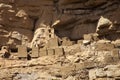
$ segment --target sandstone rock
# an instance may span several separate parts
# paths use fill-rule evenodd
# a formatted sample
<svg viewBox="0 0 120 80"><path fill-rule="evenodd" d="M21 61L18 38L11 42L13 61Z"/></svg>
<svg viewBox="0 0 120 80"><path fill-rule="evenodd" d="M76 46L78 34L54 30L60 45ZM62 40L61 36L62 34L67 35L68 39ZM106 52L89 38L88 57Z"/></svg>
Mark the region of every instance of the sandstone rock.
<svg viewBox="0 0 120 80"><path fill-rule="evenodd" d="M77 63L81 62L80 61L80 58L78 57L72 62Z"/></svg>
<svg viewBox="0 0 120 80"><path fill-rule="evenodd" d="M97 27L96 33L97 32L102 34L104 33L108 33L106 32L110 30L108 29L111 29L113 26L112 22L108 19L103 17L102 16L99 20ZM105 29L107 31L104 32ZM103 32L102 31L103 29Z"/></svg>
<svg viewBox="0 0 120 80"><path fill-rule="evenodd" d="M83 40L83 44L86 45L90 44L91 41L89 40Z"/></svg>
<svg viewBox="0 0 120 80"><path fill-rule="evenodd" d="M84 34L84 40L88 40L92 41L93 40L92 35L93 34Z"/></svg>
<svg viewBox="0 0 120 80"><path fill-rule="evenodd" d="M120 77L120 70L116 70L114 74L115 77Z"/></svg>
<svg viewBox="0 0 120 80"><path fill-rule="evenodd" d="M75 80L75 78L71 76L70 76L66 79L64 80Z"/></svg>
<svg viewBox="0 0 120 80"><path fill-rule="evenodd" d="M115 48L113 44L110 44L106 43L108 44L104 43L97 43L96 46L96 50L102 50L109 51L114 49Z"/></svg>
<svg viewBox="0 0 120 80"><path fill-rule="evenodd" d="M92 80L96 79L96 71L93 69L89 71L89 79Z"/></svg>
<svg viewBox="0 0 120 80"><path fill-rule="evenodd" d="M75 66L73 64L72 66L68 66L61 68L61 73L63 77L64 78L68 77L70 75L75 73L73 71L75 70Z"/></svg>
<svg viewBox="0 0 120 80"><path fill-rule="evenodd" d="M100 80L111 80L113 79L120 80L116 78L119 77L119 58L118 51L114 50L114 44L111 44L111 40L114 41L120 37L119 33L120 29L119 27L120 23L120 2L117 0L53 0L0 0L0 26L0 40L0 47L4 45L9 45L10 47L14 45L12 48L19 44L20 45L24 45L21 50L19 50L20 55L23 57L27 55L27 50L23 47L29 46L30 43L38 48L40 45L40 50L39 52L40 58L29 60L31 61L14 60L0 59L1 64L2 68L0 68L0 80L4 80L15 79L16 76L18 80L20 79L35 80L33 79L44 80L50 80L55 79L61 80L65 79L80 80L87 80L91 79ZM48 53L45 45L48 43L50 38L54 38L52 33L54 33L60 38L66 37L70 40L63 40L64 46L62 46L64 50L67 55L65 53L65 58L61 58L61 56L47 56ZM77 44L73 45L73 41L81 40L84 37L85 40L90 40L85 42L85 44L90 44L91 36L85 37L84 34L91 34L91 33L95 34L93 38L98 43L92 43L89 45L83 45ZM54 46L58 47L58 42L54 39L50 41L50 47ZM51 72L60 72L60 75L54 76L50 76ZM58 54L63 55L62 50L57 49L54 53L61 52ZM110 41L97 41L103 38L110 40ZM45 28L50 27L54 28L54 31ZM115 44L118 49L119 47L119 41ZM99 19L98 25L96 31L96 24ZM97 69L95 73L90 70ZM102 14L105 18L99 18ZM59 62L61 62L63 66L59 66ZM48 32L41 34L44 30ZM97 65L98 61L101 66ZM50 55L53 51L49 51ZM108 64L116 64L111 66ZM46 48L42 50L42 47L45 47ZM109 52L113 50L113 53ZM89 79L88 76L88 71L89 73ZM107 78L112 77L114 78ZM77 41L80 42L82 41Z"/></svg>
<svg viewBox="0 0 120 80"><path fill-rule="evenodd" d="M107 76L110 77L114 77L114 71L106 71Z"/></svg>
<svg viewBox="0 0 120 80"><path fill-rule="evenodd" d="M113 58L110 54L106 54L104 57L104 63L108 64L112 64L117 62L114 62Z"/></svg>
<svg viewBox="0 0 120 80"><path fill-rule="evenodd" d="M102 77L100 78L105 77L108 75L101 69L96 69L96 76L98 77Z"/></svg>
<svg viewBox="0 0 120 80"><path fill-rule="evenodd" d="M83 42L83 40L78 40L77 42L78 44L82 44Z"/></svg>
<svg viewBox="0 0 120 80"><path fill-rule="evenodd" d="M113 78L96 78L98 79L94 79L97 80L116 80Z"/></svg>
<svg viewBox="0 0 120 80"><path fill-rule="evenodd" d="M78 70L85 69L85 67L84 63L75 63L75 69Z"/></svg>
<svg viewBox="0 0 120 80"><path fill-rule="evenodd" d="M109 27L112 23L110 20L101 16L100 20L99 18L98 29L106 27Z"/></svg>
<svg viewBox="0 0 120 80"><path fill-rule="evenodd" d="M107 60L110 62L112 60L111 53L110 51L99 51L94 54L97 55L96 61L98 61L98 62L102 62L104 65ZM107 56L109 56L107 57ZM109 58L110 58L110 59ZM108 60L109 59L109 60Z"/></svg>
<svg viewBox="0 0 120 80"><path fill-rule="evenodd" d="M65 57L72 62L76 61L74 60L77 59L77 57L72 55L68 55L70 56Z"/></svg>
<svg viewBox="0 0 120 80"><path fill-rule="evenodd" d="M22 40L22 36L19 32L15 31L14 30L11 34L11 37L19 40Z"/></svg>
<svg viewBox="0 0 120 80"><path fill-rule="evenodd" d="M7 4L1 3L0 6L0 8L12 8L12 6Z"/></svg>
<svg viewBox="0 0 120 80"><path fill-rule="evenodd" d="M15 27L21 29L19 28L27 29L33 33L34 33L36 29L43 26L42 24L47 25L45 26L50 26L54 25L55 27L55 32L58 36L63 37L68 37L73 40L77 40L82 38L84 34L95 33L96 31L96 25L97 21L100 16L99 15L105 16L105 17L110 19L111 21L109 22L114 22L118 24L119 24L119 8L116 6L119 6L119 2L117 1L109 1L105 0L99 1L85 1L77 1L79 0L71 1L64 0L60 1L46 0L45 1L41 0L42 1L37 0L35 3L33 0L27 1L28 0L23 1L23 0L18 1L14 0L10 0L5 1L1 0L1 6L4 7L3 9L2 7L0 16L1 16L0 24L3 24L7 29L7 27L11 28L7 31L9 32ZM93 18L91 11L95 14ZM106 22L110 20L105 20ZM104 9L103 11L100 9ZM31 34L32 36L34 35L32 34ZM109 5L112 4L114 5ZM10 7L8 8L5 7ZM4 30L6 30L5 28ZM26 33L25 35L27 35ZM110 16L111 15L113 16Z"/></svg>
<svg viewBox="0 0 120 80"><path fill-rule="evenodd" d="M95 67L97 65L93 62L91 62L87 61L89 62L84 62L84 64L85 68L90 69Z"/></svg>
<svg viewBox="0 0 120 80"><path fill-rule="evenodd" d="M96 42L99 43L109 43L110 45L111 41L109 40L100 40Z"/></svg>
<svg viewBox="0 0 120 80"><path fill-rule="evenodd" d="M108 66L104 67L105 71L107 69L109 71L114 71L118 69L119 67L119 65L106 65Z"/></svg>
<svg viewBox="0 0 120 80"><path fill-rule="evenodd" d="M105 69L108 77L116 77L114 76L119 77L120 76L119 73L119 69L118 65L109 65L105 67L107 69Z"/></svg>
<svg viewBox="0 0 120 80"><path fill-rule="evenodd" d="M22 10L18 11L18 13L14 16L21 17L19 18L27 16L27 13L23 10Z"/></svg>
<svg viewBox="0 0 120 80"><path fill-rule="evenodd" d="M120 40L118 40L120 39L116 40L112 43L116 45L114 46L118 48L120 47Z"/></svg>
<svg viewBox="0 0 120 80"><path fill-rule="evenodd" d="M40 4L43 5L48 4L49 5L53 4L52 0L40 0L42 1L37 0L35 3L33 0L29 1L25 0L26 1L21 0L20 1L16 1L16 4L19 6L25 6L23 5L30 6L40 6Z"/></svg>

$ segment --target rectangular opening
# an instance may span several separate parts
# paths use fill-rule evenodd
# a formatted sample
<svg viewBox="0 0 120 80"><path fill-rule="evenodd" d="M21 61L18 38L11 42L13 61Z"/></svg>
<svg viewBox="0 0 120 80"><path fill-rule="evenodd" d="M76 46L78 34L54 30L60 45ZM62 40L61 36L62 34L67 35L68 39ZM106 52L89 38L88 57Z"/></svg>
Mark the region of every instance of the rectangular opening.
<svg viewBox="0 0 120 80"><path fill-rule="evenodd" d="M50 33L49 38L51 38L51 34Z"/></svg>
<svg viewBox="0 0 120 80"><path fill-rule="evenodd" d="M50 32L48 33L51 33L51 29L47 30Z"/></svg>
<svg viewBox="0 0 120 80"><path fill-rule="evenodd" d="M18 52L18 48L11 48L10 51L11 49L11 53L17 53Z"/></svg>

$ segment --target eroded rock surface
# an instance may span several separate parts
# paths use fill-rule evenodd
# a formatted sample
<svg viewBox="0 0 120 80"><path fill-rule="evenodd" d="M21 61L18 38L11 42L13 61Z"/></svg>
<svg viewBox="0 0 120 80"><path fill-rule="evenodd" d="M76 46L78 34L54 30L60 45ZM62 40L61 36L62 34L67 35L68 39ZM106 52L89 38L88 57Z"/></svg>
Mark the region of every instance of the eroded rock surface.
<svg viewBox="0 0 120 80"><path fill-rule="evenodd" d="M83 34L94 33L96 32L97 26L96 26L100 16L102 16L109 19L113 23L116 28L117 32L115 31L114 30L112 34L112 35L108 35L106 36L110 39L117 39L117 37L113 36L115 37L111 36L113 35L119 36L119 18L120 11L119 13L120 6L118 5L120 4L118 0L110 1L112 0L100 0L102 1L94 0L69 0L71 1L65 0L35 0L37 1L29 0L18 0L20 1L14 0L8 0L6 1L0 0L0 7L1 11L0 14L1 36L1 40L0 44L3 45L8 43L11 38L12 38L14 43L18 44L22 44L29 43L32 41L34 34L35 36L34 32L38 29L37 28L43 27L42 28L47 26L56 28L55 29L55 33L60 37L69 37L70 39L77 40L83 38ZM13 35L17 35L16 37L12 37L12 34ZM58 21L60 22L56 22L56 21ZM19 35L19 40L18 38Z"/></svg>
<svg viewBox="0 0 120 80"><path fill-rule="evenodd" d="M0 49L1 47L0 54L0 80L120 80L120 42L119 37L120 39L120 16L119 18L120 12L120 0L0 0ZM5 53L8 53L11 52L8 59L3 58ZM6 45L10 50L1 48ZM21 44L23 46L17 46ZM31 54L34 52L36 54Z"/></svg>

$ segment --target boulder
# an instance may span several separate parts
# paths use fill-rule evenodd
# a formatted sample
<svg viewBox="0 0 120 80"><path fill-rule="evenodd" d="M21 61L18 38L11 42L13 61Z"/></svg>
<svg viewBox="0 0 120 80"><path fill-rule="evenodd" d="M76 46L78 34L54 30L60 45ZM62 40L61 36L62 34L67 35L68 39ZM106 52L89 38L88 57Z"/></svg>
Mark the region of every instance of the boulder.
<svg viewBox="0 0 120 80"><path fill-rule="evenodd" d="M90 44L91 41L89 40L83 40L83 44L86 45Z"/></svg>
<svg viewBox="0 0 120 80"><path fill-rule="evenodd" d="M96 70L94 69L90 70L89 71L89 80L93 80L96 79Z"/></svg>
<svg viewBox="0 0 120 80"><path fill-rule="evenodd" d="M105 34L103 35L110 33L110 30L114 27L112 22L108 19L103 17L102 15L98 22L96 32L99 34Z"/></svg>
<svg viewBox="0 0 120 80"><path fill-rule="evenodd" d="M104 43L97 43L96 46L96 50L100 51L100 50L104 51L102 50L109 51L110 51L114 49L115 48L114 44Z"/></svg>
<svg viewBox="0 0 120 80"><path fill-rule="evenodd" d="M101 69L96 69L96 77L101 77L102 78L107 76L107 74Z"/></svg>
<svg viewBox="0 0 120 80"><path fill-rule="evenodd" d="M88 40L92 41L93 39L92 34L84 34L83 38L84 36L84 40Z"/></svg>

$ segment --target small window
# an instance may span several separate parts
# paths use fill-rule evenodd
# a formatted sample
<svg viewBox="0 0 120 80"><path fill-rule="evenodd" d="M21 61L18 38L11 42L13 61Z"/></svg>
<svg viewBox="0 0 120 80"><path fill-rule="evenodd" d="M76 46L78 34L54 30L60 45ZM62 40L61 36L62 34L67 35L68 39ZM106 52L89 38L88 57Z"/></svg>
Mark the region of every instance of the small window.
<svg viewBox="0 0 120 80"><path fill-rule="evenodd" d="M51 39L51 34L49 36Z"/></svg>
<svg viewBox="0 0 120 80"><path fill-rule="evenodd" d="M18 51L18 49L17 48L13 48L11 49L10 49L12 53L17 53Z"/></svg>
<svg viewBox="0 0 120 80"><path fill-rule="evenodd" d="M51 32L50 28L49 30L48 30L50 34Z"/></svg>

